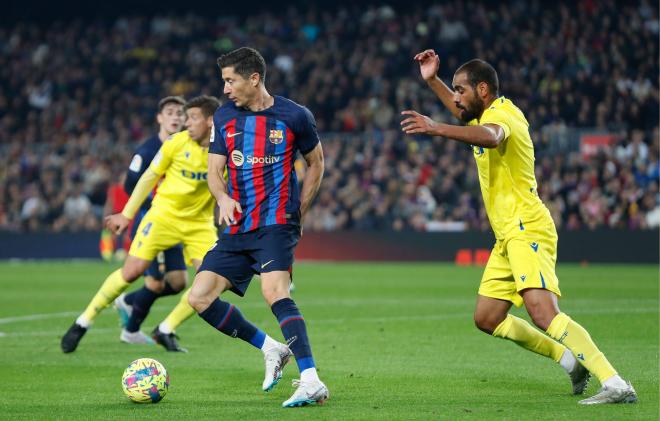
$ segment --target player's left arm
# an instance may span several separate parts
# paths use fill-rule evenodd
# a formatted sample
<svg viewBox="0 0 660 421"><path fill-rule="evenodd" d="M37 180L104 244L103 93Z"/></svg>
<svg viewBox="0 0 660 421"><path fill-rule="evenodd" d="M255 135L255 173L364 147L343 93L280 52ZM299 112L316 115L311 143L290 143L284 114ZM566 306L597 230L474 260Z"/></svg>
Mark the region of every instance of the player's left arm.
<svg viewBox="0 0 660 421"><path fill-rule="evenodd" d="M503 127L497 124L491 123L486 123L482 125L466 126L459 126L436 122L429 117L412 110L402 111L402 114L409 116L401 122L402 131L407 134L426 134L432 136L440 136L450 138L471 145L489 148L496 148L506 137L506 133Z"/></svg>
<svg viewBox="0 0 660 421"><path fill-rule="evenodd" d="M301 192L301 204L300 209L302 221L320 187L324 171L324 160L322 147L319 141L314 148L303 156L307 164L307 168L303 182Z"/></svg>
<svg viewBox="0 0 660 421"><path fill-rule="evenodd" d="M301 226L305 216L311 205L320 187L324 171L324 158L321 143L318 134L315 120L313 114L306 108L302 106L302 111L299 115L296 137L297 145L307 164L307 167L303 181L301 191L301 203L300 207L301 221Z"/></svg>

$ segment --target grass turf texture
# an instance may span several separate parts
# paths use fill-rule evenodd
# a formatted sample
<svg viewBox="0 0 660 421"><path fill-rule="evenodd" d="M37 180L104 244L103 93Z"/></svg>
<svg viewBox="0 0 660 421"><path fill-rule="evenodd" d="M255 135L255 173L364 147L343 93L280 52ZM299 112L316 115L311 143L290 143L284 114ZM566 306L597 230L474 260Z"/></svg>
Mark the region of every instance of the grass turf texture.
<svg viewBox="0 0 660 421"><path fill-rule="evenodd" d="M561 308L584 326L620 373L634 384L641 401L635 405L580 406L571 394L568 377L556 363L523 350L512 343L490 337L473 328L472 315L481 269L441 264L321 264L303 263L296 265L294 297L307 321L314 354L321 376L331 390L331 399L322 407L287 409L279 407L293 392L289 382L299 374L293 360L286 369L282 381L270 394L259 391L264 374L261 353L244 342L221 335L195 316L177 330L189 354L167 353L163 348L119 343L118 317L111 307L102 313L75 353L65 355L59 349L59 339L115 265L90 262L0 263L0 419L113 419L128 418L191 419L542 419L658 419L658 266L595 265L584 267L562 264L558 270L562 292ZM134 405L123 396L120 383L123 370L134 358L151 357L161 361L171 375L169 394L157 405ZM263 303L257 278L243 300L230 293L223 296L272 337L282 340L275 318ZM148 333L177 302L178 296L158 300L142 329ZM585 396L593 395L600 385L593 379ZM514 314L530 319L519 309Z"/></svg>

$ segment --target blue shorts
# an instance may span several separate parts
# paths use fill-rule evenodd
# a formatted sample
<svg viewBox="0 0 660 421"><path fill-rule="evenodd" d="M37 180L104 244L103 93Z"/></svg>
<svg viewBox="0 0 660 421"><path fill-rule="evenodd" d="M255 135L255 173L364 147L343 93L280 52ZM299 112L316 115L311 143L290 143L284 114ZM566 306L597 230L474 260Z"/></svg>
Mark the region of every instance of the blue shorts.
<svg viewBox="0 0 660 421"><path fill-rule="evenodd" d="M158 262L158 258L154 259L148 269L144 272L144 276L150 276L158 280L164 280L164 274L168 272L176 270L186 270L187 268L185 262L182 245L179 244L168 249L163 252L164 256L164 267L165 273L161 271L160 263Z"/></svg>
<svg viewBox="0 0 660 421"><path fill-rule="evenodd" d="M164 263L163 261L165 273L175 270L187 270L183 253L183 248L181 244L179 244L164 251ZM150 276L157 280L164 280L164 274L161 270L160 264L157 258L152 261L152 262L148 269L144 272L143 276ZM131 238L134 239L139 225L148 210L140 209L134 219L131 231Z"/></svg>
<svg viewBox="0 0 660 421"><path fill-rule="evenodd" d="M240 296L244 295L251 281L253 275L275 271L287 271L291 274L294 257L294 250L300 238L300 229L298 225L283 224L267 226L246 233L236 234L224 234L205 256L197 272L210 271L226 278L231 282L233 292Z"/></svg>

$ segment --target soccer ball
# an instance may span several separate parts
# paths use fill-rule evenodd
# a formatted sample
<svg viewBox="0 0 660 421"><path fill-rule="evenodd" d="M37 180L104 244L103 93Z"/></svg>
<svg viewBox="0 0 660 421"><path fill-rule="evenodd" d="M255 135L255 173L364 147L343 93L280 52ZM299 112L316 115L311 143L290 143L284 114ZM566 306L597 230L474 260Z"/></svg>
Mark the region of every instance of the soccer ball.
<svg viewBox="0 0 660 421"><path fill-rule="evenodd" d="M151 358L140 358L130 363L123 373L122 382L122 387L125 394L131 401L138 403L156 403L163 399L168 390L169 384L169 376L161 363Z"/></svg>

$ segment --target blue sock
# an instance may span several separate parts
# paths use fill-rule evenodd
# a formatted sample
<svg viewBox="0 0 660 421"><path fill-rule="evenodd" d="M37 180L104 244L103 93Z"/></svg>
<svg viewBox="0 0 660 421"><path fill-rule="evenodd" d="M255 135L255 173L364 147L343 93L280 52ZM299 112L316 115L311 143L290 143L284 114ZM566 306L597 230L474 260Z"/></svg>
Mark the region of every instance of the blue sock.
<svg viewBox="0 0 660 421"><path fill-rule="evenodd" d="M216 298L207 309L200 313L199 316L216 329L229 336L239 338L251 344L257 348L262 348L266 337L265 333L257 328L244 318L238 308L231 304L220 300Z"/></svg>
<svg viewBox="0 0 660 421"><path fill-rule="evenodd" d="M315 365L308 337L304 320L294 301L289 298L284 298L274 303L271 308L279 323L284 337L289 347L295 356L301 374L306 369L315 367Z"/></svg>
<svg viewBox="0 0 660 421"><path fill-rule="evenodd" d="M157 298L169 295L173 295L179 292L175 290L166 282L162 292L158 293L150 290L146 286L129 294L125 297L125 301L134 307L125 329L130 332L137 332L150 310L153 304Z"/></svg>

